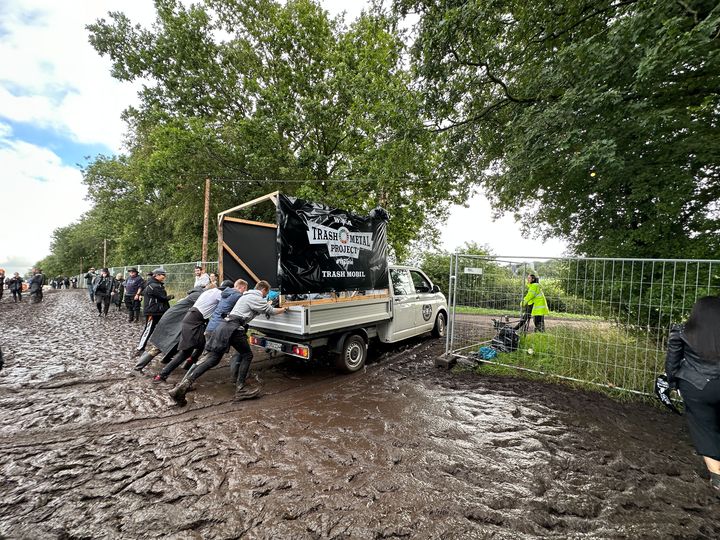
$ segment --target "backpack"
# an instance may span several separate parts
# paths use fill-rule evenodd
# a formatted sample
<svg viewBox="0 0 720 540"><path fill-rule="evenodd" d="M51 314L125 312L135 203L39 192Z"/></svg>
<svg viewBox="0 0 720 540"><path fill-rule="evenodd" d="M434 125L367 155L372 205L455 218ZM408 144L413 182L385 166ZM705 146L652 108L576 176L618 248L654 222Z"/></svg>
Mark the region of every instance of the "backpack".
<svg viewBox="0 0 720 540"><path fill-rule="evenodd" d="M508 326L502 326L499 330L495 337L491 340L491 346L499 352L513 352L517 350L519 345L519 336L515 330Z"/></svg>

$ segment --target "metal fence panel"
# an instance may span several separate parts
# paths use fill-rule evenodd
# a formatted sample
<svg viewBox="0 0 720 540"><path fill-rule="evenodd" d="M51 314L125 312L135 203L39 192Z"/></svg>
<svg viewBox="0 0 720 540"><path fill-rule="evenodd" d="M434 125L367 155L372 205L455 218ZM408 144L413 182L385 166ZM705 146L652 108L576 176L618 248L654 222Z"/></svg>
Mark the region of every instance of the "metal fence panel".
<svg viewBox="0 0 720 540"><path fill-rule="evenodd" d="M133 268L137 268L140 275L144 278L155 269L161 267L167 272L165 283L165 287L169 294L173 294L178 298L186 296L188 290L192 288L195 278L194 270L197 265L204 266L207 273L217 273L218 269L218 265L217 261L209 261L202 263L198 261L192 262L155 264L144 264L109 267L110 274L114 276L121 273L126 279L128 276L128 269ZM85 273L75 276L78 280L78 286L82 288L86 288L86 283L84 277Z"/></svg>
<svg viewBox="0 0 720 540"><path fill-rule="evenodd" d="M520 303L526 292L525 278L529 272L538 275L551 312L545 319L546 332L535 332L531 322L528 329L520 329L520 344L517 351L499 354L493 363L643 394L653 394L655 376L664 371L665 346L670 325L685 321L695 301L703 296L720 294L720 261L704 260L663 260L641 259L487 257L457 254L451 258L449 304L451 313L445 352L456 357L475 358L480 347L489 345L501 324L517 325L521 315Z"/></svg>

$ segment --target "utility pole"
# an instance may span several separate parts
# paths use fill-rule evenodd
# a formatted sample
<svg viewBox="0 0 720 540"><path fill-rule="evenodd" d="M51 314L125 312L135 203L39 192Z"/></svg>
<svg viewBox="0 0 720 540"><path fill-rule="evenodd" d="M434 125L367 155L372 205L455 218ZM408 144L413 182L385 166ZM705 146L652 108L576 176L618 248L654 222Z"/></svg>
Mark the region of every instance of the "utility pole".
<svg viewBox="0 0 720 540"><path fill-rule="evenodd" d="M106 262L107 246L107 239L104 239L103 242L103 268L106 268L107 266Z"/></svg>
<svg viewBox="0 0 720 540"><path fill-rule="evenodd" d="M201 266L203 266L203 271L205 271L205 262L207 261L208 247L209 214L210 202L210 178L206 178L205 183L204 213L203 230L202 243Z"/></svg>

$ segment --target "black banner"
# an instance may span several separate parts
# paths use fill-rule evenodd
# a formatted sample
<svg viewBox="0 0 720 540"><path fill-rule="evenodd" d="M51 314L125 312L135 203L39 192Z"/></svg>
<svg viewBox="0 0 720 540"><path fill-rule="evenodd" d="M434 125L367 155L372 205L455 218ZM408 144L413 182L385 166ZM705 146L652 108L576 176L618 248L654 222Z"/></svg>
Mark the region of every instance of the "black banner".
<svg viewBox="0 0 720 540"><path fill-rule="evenodd" d="M388 289L387 250L387 214L382 208L374 209L368 217L357 216L344 211L280 194L277 210L278 233L277 237L279 258L278 278L282 294L300 294L338 291Z"/></svg>

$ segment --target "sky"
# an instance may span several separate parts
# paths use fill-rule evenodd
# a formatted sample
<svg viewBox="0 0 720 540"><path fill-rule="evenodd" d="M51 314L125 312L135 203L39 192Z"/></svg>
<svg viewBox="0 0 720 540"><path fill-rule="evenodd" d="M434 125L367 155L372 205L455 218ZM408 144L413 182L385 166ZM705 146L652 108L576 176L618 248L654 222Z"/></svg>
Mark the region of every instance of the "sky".
<svg viewBox="0 0 720 540"><path fill-rule="evenodd" d="M98 154L114 155L123 151L122 142L126 127L121 119L122 110L137 102L137 86L114 80L110 75L110 62L96 53L89 43L85 26L112 11L124 11L135 23L150 24L154 17L152 0L64 0L0 0L0 186L3 202L0 213L0 266L10 272L25 272L30 266L50 253L51 236L54 229L74 222L90 207L82 181L81 167ZM523 238L511 215L492 222L490 205L481 193L469 201L468 208L453 207L450 217L441 230L442 249L453 251L468 241L487 245L498 255L559 256L567 249L563 242L554 239L543 244L536 240ZM346 22L355 18L367 3L357 0L322 0L322 4L333 16L345 12Z"/></svg>

